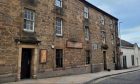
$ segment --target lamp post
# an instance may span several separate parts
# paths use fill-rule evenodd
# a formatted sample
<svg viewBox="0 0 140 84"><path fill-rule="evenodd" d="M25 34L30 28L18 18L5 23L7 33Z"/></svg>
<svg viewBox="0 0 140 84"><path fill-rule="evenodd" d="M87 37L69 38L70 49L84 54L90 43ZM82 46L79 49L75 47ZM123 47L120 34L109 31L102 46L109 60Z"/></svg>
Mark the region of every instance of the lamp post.
<svg viewBox="0 0 140 84"><path fill-rule="evenodd" d="M123 22L119 22L119 26L118 29L119 27L119 32L120 44L120 50L121 48L121 23Z"/></svg>
<svg viewBox="0 0 140 84"><path fill-rule="evenodd" d="M119 22L118 28L118 32L119 36L118 34L120 43L119 50L119 54L117 59L117 63L118 69L121 69L121 53L120 55L121 51L121 44L122 46L121 41L121 23L123 22Z"/></svg>

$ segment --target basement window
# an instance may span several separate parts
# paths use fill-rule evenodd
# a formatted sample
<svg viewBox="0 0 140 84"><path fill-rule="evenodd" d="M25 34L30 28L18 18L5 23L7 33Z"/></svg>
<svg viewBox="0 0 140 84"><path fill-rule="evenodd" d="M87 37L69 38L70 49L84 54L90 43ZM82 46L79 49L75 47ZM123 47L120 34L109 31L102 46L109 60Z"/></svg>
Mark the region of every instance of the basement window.
<svg viewBox="0 0 140 84"><path fill-rule="evenodd" d="M35 12L31 10L27 9L25 9L24 12L24 29L25 31L34 32L34 28L35 18Z"/></svg>
<svg viewBox="0 0 140 84"><path fill-rule="evenodd" d="M63 50L61 49L56 49L56 68L62 68L63 66Z"/></svg>

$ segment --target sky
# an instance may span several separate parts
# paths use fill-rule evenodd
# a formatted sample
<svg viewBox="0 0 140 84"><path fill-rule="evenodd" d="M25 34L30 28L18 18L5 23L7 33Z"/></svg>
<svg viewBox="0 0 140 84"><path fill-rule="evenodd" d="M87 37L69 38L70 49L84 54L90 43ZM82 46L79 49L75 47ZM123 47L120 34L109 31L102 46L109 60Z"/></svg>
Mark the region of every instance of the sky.
<svg viewBox="0 0 140 84"><path fill-rule="evenodd" d="M114 16L118 18L119 19L120 27L119 25L121 35L121 39L125 40L132 43L137 43L140 47L140 5L139 0L86 0L91 3L97 7Z"/></svg>

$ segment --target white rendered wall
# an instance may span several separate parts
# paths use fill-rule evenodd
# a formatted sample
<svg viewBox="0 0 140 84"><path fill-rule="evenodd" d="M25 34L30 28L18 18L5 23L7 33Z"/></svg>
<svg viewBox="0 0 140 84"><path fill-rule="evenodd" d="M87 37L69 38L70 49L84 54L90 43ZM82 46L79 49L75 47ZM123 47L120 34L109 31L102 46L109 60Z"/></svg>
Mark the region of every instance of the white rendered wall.
<svg viewBox="0 0 140 84"><path fill-rule="evenodd" d="M136 66L136 61L135 50L132 48L121 48L121 52L123 52L123 54L121 58L121 64L123 67L123 56L127 56L126 57L127 66L128 68L133 67L132 64L131 54L132 55L134 55L134 59L135 63L134 65Z"/></svg>

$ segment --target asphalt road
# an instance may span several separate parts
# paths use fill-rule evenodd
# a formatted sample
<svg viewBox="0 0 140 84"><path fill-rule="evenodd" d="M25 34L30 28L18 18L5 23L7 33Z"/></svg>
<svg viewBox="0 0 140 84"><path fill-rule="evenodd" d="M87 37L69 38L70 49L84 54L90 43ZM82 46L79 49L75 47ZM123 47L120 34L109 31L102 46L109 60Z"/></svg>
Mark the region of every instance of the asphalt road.
<svg viewBox="0 0 140 84"><path fill-rule="evenodd" d="M122 74L117 76L105 78L106 79L101 79L97 81L94 83L92 84L140 84L140 71L135 71L137 72L126 73L128 74Z"/></svg>

